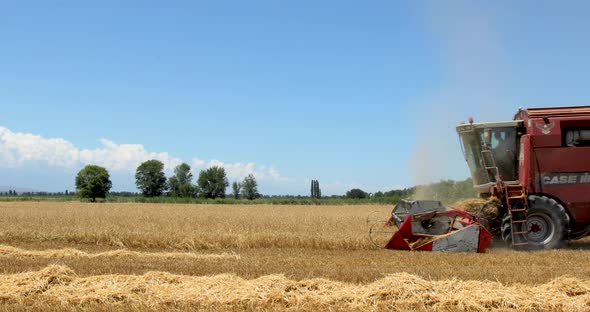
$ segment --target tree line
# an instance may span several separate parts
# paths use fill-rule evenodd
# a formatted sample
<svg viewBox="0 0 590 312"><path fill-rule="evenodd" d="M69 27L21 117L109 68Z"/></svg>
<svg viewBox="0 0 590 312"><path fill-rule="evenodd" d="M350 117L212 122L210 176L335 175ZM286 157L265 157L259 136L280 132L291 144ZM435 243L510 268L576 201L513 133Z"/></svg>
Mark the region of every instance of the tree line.
<svg viewBox="0 0 590 312"><path fill-rule="evenodd" d="M195 181L189 165L185 163L175 166L173 176L166 177L163 163L157 160L148 160L138 166L135 173L135 184L140 192L110 192L112 185L108 169L95 165L88 165L78 172L75 181L77 191L53 192L18 192L12 189L7 192L0 192L0 196L25 198L58 197L68 200L75 198L84 198L92 201L109 196L115 201L135 201L142 200L158 202L168 198L175 202L201 202L210 199L226 199L226 189L230 186L224 167L211 167L200 171ZM322 196L318 180L311 180L310 194L306 196L298 195L262 195L258 190L258 185L254 176L250 174L241 181L234 181L231 185L231 200L222 202L231 203L235 199L243 199L252 200L262 198L262 202L274 204L332 204L373 203L394 204L403 199L428 199L439 200L447 204L453 203L459 200L477 196L470 178L461 181L445 180L435 183L382 192L370 193L358 188L351 189L343 195Z"/></svg>
<svg viewBox="0 0 590 312"><path fill-rule="evenodd" d="M214 166L201 170L194 184L191 168L188 164L182 163L174 168L174 174L170 177L166 177L164 170L164 164L158 160L148 160L138 166L135 173L135 183L141 194L145 197L159 197L164 195L172 197L187 198L204 198L213 199L226 197L226 190L229 184L224 167ZM98 198L106 198L112 186L109 173L106 168L95 165L88 165L79 171L75 180L76 190L79 197L94 201ZM251 200L261 197L258 191L258 185L254 175L250 174L240 182L233 182L233 198L245 198Z"/></svg>
<svg viewBox="0 0 590 312"><path fill-rule="evenodd" d="M351 199L375 199L377 202L380 199L390 199L395 202L401 199L424 199L437 200L449 204L467 198L477 197L477 193L473 187L472 179L470 178L461 181L444 180L434 183L419 185L412 187L384 192L369 193L357 188L349 190L344 197Z"/></svg>

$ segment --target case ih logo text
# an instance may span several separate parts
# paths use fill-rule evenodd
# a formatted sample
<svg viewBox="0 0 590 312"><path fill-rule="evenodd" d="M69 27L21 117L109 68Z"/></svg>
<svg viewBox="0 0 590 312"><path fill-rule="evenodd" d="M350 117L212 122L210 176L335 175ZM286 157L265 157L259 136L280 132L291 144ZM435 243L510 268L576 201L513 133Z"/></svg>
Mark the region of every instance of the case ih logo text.
<svg viewBox="0 0 590 312"><path fill-rule="evenodd" d="M559 185L580 184L590 184L590 172L579 172L575 173L544 173L542 178L542 182L544 186L555 186Z"/></svg>

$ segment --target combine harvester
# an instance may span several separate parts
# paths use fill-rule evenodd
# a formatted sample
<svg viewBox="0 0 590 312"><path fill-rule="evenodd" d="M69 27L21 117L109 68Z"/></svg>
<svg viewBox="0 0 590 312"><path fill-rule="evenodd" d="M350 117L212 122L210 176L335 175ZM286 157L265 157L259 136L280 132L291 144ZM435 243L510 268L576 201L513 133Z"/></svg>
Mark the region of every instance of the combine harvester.
<svg viewBox="0 0 590 312"><path fill-rule="evenodd" d="M474 123L473 118L457 127L466 161L470 170L475 188L482 198L498 198L502 204L496 222L500 225L501 239L514 249L529 250L560 248L568 241L582 238L590 235L590 106L571 107L518 109L513 121ZM384 223L369 219L371 239L375 242L375 234L393 233L385 247L389 249L459 252L483 252L492 240L490 231L481 224L477 215L457 210L449 210L436 201L422 201L408 202L402 201L394 209L390 218Z"/></svg>

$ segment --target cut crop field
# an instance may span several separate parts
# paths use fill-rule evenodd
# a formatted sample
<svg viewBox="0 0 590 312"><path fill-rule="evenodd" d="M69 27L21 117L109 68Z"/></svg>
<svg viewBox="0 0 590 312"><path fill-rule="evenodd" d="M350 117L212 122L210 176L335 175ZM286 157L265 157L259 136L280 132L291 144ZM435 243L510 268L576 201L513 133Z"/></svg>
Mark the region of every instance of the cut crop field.
<svg viewBox="0 0 590 312"><path fill-rule="evenodd" d="M215 310L436 310L440 311L471 310L570 311L590 310L590 241L573 242L566 249L535 252L516 252L498 245L481 254L453 254L393 251L375 248L368 238L366 219L370 213L376 211L385 218L393 207L372 205L335 206L211 205L51 202L0 202L0 310Z"/></svg>

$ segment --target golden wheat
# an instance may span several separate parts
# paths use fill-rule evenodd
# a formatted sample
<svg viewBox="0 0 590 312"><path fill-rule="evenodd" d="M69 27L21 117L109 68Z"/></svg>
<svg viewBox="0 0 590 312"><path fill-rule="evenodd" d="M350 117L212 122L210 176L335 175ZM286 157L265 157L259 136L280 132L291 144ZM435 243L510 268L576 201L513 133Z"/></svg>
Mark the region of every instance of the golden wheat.
<svg viewBox="0 0 590 312"><path fill-rule="evenodd" d="M296 248L329 249L369 249L373 247L366 237L366 217L372 210L380 210L385 217L392 207L360 206L281 206L261 205L257 206L235 205L136 204L130 203L106 204L43 202L1 202L0 207L0 242L8 243L37 242L53 242L67 244L83 244L112 246L122 248L159 248L188 250L234 248Z"/></svg>

